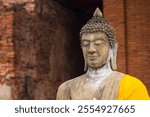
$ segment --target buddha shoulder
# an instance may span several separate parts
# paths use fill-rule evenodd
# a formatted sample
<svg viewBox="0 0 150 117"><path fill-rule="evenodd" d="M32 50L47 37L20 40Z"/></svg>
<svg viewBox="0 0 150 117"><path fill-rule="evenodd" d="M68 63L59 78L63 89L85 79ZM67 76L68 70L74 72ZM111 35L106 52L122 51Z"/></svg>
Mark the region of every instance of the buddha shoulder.
<svg viewBox="0 0 150 117"><path fill-rule="evenodd" d="M80 84L78 83L83 80L81 79L85 76L83 75L78 77L77 77L70 80L66 81L60 85L57 92L57 96L56 99L62 100L66 100L71 99L71 97L70 90L76 86L78 84Z"/></svg>
<svg viewBox="0 0 150 117"><path fill-rule="evenodd" d="M65 90L69 89L75 85L79 83L85 78L85 74L82 75L77 77L70 80L68 80L63 83L59 86L58 90Z"/></svg>

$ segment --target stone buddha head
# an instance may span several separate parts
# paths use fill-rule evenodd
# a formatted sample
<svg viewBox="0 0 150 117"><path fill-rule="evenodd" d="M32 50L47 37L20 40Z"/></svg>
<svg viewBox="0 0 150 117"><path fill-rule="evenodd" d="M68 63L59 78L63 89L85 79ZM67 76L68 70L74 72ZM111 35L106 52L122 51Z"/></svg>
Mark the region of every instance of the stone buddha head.
<svg viewBox="0 0 150 117"><path fill-rule="evenodd" d="M118 44L116 40L116 36L115 31L112 26L110 26L108 22L102 17L102 14L99 8L97 8L94 13L92 18L81 28L80 33L81 45L85 62L85 65L84 70L86 71L88 66L89 67L94 69L98 69L102 67L107 64L110 64L112 70L114 70L117 68L116 64L116 60Z"/></svg>

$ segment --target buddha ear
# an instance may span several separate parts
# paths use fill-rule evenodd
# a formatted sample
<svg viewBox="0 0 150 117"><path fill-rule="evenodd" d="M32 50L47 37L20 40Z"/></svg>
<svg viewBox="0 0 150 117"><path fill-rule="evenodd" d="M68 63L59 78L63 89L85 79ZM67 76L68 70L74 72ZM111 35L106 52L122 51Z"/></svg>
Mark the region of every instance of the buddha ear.
<svg viewBox="0 0 150 117"><path fill-rule="evenodd" d="M88 68L87 61L86 63L86 58L83 53L84 62L84 72L86 72ZM81 44L82 52L83 52L83 49Z"/></svg>
<svg viewBox="0 0 150 117"><path fill-rule="evenodd" d="M113 47L111 47L111 52L112 50L111 54L112 53L110 56L110 63L112 70L116 70L117 68L117 54L118 44L119 43L115 42Z"/></svg>
<svg viewBox="0 0 150 117"><path fill-rule="evenodd" d="M87 68L87 64L85 60L84 61L84 72L86 72L88 67Z"/></svg>

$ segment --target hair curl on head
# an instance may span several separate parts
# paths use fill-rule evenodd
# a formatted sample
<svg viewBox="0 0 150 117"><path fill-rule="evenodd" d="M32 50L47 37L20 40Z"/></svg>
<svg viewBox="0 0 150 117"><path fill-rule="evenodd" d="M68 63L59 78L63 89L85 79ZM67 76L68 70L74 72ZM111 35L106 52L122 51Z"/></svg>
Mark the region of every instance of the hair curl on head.
<svg viewBox="0 0 150 117"><path fill-rule="evenodd" d="M83 33L89 33L96 32L100 31L105 33L108 37L110 44L111 47L114 47L117 42L116 39L116 34L114 28L108 24L108 23L103 17L102 19L102 14L99 8L97 8L94 13L93 17L81 28L80 33L80 37L81 37Z"/></svg>

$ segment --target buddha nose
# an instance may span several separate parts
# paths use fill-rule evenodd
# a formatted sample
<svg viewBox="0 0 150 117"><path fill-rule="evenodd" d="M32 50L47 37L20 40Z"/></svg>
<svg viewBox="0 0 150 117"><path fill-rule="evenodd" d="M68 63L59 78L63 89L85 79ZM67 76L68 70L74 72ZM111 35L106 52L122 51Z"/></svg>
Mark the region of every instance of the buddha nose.
<svg viewBox="0 0 150 117"><path fill-rule="evenodd" d="M95 47L93 43L90 43L88 51L89 53L93 53L97 51L96 50Z"/></svg>

